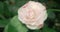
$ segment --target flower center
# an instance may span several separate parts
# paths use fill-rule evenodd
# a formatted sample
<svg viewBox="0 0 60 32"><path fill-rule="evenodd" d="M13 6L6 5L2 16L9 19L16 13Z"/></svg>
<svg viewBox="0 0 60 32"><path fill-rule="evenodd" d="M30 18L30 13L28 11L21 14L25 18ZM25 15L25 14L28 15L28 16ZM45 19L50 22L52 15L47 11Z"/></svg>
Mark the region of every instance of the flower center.
<svg viewBox="0 0 60 32"><path fill-rule="evenodd" d="M30 19L34 19L35 18L35 14L34 10L30 9L28 12L27 18Z"/></svg>

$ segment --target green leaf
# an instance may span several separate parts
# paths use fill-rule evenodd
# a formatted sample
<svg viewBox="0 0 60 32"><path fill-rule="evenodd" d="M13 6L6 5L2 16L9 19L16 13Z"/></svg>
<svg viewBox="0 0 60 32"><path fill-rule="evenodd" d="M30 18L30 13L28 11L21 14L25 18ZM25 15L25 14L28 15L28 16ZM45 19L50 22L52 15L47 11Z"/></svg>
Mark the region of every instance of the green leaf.
<svg viewBox="0 0 60 32"><path fill-rule="evenodd" d="M10 32L27 32L29 30L24 26L26 25L24 25L19 21L17 16L13 17L13 18L9 24L10 25L6 25L8 26L6 27L4 32L7 32L5 31ZM9 29L6 29L7 28Z"/></svg>
<svg viewBox="0 0 60 32"><path fill-rule="evenodd" d="M52 11L54 12L57 11L55 12L60 12L60 9L48 9L48 11Z"/></svg>
<svg viewBox="0 0 60 32"><path fill-rule="evenodd" d="M15 28L15 27L9 24L5 27L4 32L18 32Z"/></svg>

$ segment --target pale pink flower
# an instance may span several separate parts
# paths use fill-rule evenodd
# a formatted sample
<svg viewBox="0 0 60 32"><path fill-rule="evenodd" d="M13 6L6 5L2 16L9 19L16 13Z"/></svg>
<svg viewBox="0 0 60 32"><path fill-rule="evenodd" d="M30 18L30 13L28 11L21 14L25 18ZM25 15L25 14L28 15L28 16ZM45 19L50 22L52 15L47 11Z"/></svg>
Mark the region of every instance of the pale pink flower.
<svg viewBox="0 0 60 32"><path fill-rule="evenodd" d="M20 21L24 24L30 29L39 29L43 27L44 23L44 22L47 18L47 16L46 7L40 3L38 2L32 1L30 1L28 2L24 5L18 9L18 17Z"/></svg>

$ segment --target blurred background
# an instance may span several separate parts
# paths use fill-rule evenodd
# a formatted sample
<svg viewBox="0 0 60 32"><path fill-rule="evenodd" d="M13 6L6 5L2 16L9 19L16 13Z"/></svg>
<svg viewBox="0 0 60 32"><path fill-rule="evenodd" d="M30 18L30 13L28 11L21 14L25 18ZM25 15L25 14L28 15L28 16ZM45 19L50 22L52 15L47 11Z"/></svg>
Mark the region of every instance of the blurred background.
<svg viewBox="0 0 60 32"><path fill-rule="evenodd" d="M37 2L40 2L47 7L48 19L45 22L46 25L45 26L42 31L48 32L47 30L51 30L49 32L53 31L53 32L60 32L60 0L32 0L32 1L37 1ZM18 9L19 8L27 2L31 0L0 0L0 32L3 32L5 27L15 15L17 15ZM46 27L46 26L48 26ZM46 30L46 29L48 29Z"/></svg>

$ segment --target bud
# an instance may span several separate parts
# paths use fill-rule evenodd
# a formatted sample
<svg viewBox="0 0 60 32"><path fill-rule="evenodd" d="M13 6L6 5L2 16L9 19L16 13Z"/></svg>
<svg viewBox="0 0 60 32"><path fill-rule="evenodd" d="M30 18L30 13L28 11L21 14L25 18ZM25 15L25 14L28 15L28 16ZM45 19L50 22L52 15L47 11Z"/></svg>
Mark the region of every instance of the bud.
<svg viewBox="0 0 60 32"><path fill-rule="evenodd" d="M39 29L43 27L44 23L44 22L47 18L47 14L46 7L40 3L38 2L32 1L30 1L28 2L20 8L18 10L18 17L20 21L24 24L30 29L34 30L35 29Z"/></svg>

